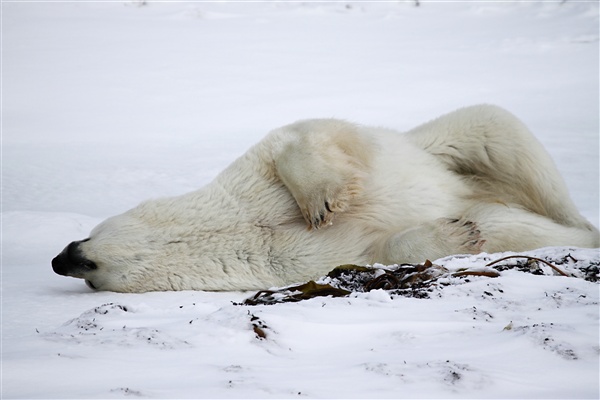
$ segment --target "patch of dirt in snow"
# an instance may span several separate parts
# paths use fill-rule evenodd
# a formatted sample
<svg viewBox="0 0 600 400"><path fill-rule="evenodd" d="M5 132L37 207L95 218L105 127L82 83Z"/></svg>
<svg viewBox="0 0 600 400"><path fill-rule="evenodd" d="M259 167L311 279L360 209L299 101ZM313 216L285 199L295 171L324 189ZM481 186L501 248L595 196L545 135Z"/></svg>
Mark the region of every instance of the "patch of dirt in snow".
<svg viewBox="0 0 600 400"><path fill-rule="evenodd" d="M543 276L561 276L582 279L591 282L597 283L599 279L600 254L598 249L548 248L520 254L511 253L493 254L483 254L476 256L454 256L441 259L433 263L428 260L423 264L415 265L409 264L386 266L376 264L372 266L346 265L337 267L326 276L316 282L312 281L305 284L285 287L280 289L260 291L241 304L247 305L272 304L286 302L295 302L312 298L325 296L342 297L355 293L369 292L377 289L387 291L392 299L398 297L429 298L433 296L442 297L444 287L466 284L475 279L498 278L504 271L514 271ZM498 288L496 293L484 291L484 296L495 297L502 296L502 289Z"/></svg>
<svg viewBox="0 0 600 400"><path fill-rule="evenodd" d="M476 389L484 386L490 380L483 372L478 370L467 364L459 363L449 360L442 361L438 360L434 360L429 362L409 362L405 361L391 364L387 363L368 362L361 365L367 372L390 379L395 379L399 381L403 384L409 384L422 380L424 375L428 377L435 384L443 387L447 390L457 389L472 388Z"/></svg>
<svg viewBox="0 0 600 400"><path fill-rule="evenodd" d="M536 323L536 324L513 327L506 330L512 330L519 334L528 335L535 344L540 346L544 349L555 353L566 360L576 360L579 358L574 349L568 342L560 339L555 339L556 332L564 331L568 331L572 330L565 326L558 326L553 323Z"/></svg>
<svg viewBox="0 0 600 400"><path fill-rule="evenodd" d="M147 397L140 391L131 389L127 387L121 387L119 388L111 389L110 392L111 393L118 395L128 396L137 397Z"/></svg>
<svg viewBox="0 0 600 400"><path fill-rule="evenodd" d="M143 326L130 326L126 324L119 326L115 326L122 318L124 314L134 312L125 305L108 303L84 312L78 317L68 321L55 331L44 334L47 339L55 341L65 341L71 343L84 343L92 345L113 345L130 347L143 344L160 349L173 349L185 347L189 347L190 343L171 336L157 329Z"/></svg>
<svg viewBox="0 0 600 400"><path fill-rule="evenodd" d="M198 345L196 338L199 332L205 336L225 344L228 340L252 342L259 342L274 333L264 320L255 313L236 307L225 307L209 313L203 312L201 304L194 303L184 306L172 306L167 308L155 309L146 305L132 306L115 303L108 303L85 311L81 315L66 322L57 329L43 333L44 338L51 341L95 346L100 345L135 348L152 348L160 350L172 350L189 348Z"/></svg>

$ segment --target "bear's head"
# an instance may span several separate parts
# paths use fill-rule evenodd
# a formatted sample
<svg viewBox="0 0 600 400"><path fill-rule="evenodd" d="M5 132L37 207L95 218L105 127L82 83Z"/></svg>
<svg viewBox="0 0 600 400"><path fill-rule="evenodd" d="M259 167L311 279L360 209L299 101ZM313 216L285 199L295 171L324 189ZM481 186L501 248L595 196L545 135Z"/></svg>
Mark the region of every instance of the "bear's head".
<svg viewBox="0 0 600 400"><path fill-rule="evenodd" d="M142 219L129 212L108 219L93 229L88 239L71 242L61 253L52 260L53 271L61 275L84 279L89 287L96 290L105 290L121 292L134 292L152 290L169 290L168 284L157 285L156 275L160 273L160 269L155 266L163 264L163 260L157 259L157 255L165 252L169 245L162 234L153 229ZM158 246L162 247L160 251L156 251Z"/></svg>
<svg viewBox="0 0 600 400"><path fill-rule="evenodd" d="M57 274L83 279L91 289L121 292L135 292L185 290L250 290L281 284L281 279L268 268L270 247L264 244L271 234L267 228L241 222L240 212L223 212L223 202L214 202L216 211L209 207L211 203L199 197L202 193L189 198L150 200L122 214L109 218L93 229L88 238L70 243L61 253L52 260L52 268Z"/></svg>

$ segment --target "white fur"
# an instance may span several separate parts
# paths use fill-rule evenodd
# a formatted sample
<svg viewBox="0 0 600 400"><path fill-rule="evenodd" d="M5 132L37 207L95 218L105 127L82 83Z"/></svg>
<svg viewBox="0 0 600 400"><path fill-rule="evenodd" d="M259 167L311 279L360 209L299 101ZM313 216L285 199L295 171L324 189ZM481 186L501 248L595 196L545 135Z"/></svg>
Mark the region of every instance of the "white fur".
<svg viewBox="0 0 600 400"><path fill-rule="evenodd" d="M179 197L149 201L121 215L108 219L93 230L88 241L81 243L82 254L98 266L84 277L98 289L125 292L139 292L157 290L250 290L284 285L317 277L341 264L421 262L451 254L527 250L545 246L564 245L595 247L600 246L598 231L580 216L569 197L564 183L547 153L519 120L499 107L483 105L458 110L403 134L384 129L360 126L337 120L307 120L276 129L225 170L209 186Z"/></svg>

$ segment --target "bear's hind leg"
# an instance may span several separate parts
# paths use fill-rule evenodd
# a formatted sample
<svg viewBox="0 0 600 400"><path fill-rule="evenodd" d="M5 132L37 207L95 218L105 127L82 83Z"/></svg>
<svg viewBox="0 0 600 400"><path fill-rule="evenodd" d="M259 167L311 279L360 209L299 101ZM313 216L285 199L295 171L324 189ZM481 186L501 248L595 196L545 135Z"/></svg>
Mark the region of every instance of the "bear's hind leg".
<svg viewBox="0 0 600 400"><path fill-rule="evenodd" d="M521 121L507 111L498 107L489 105L480 105L465 108L452 112L420 126L407 133L407 137L415 144L436 157L452 171L469 179L472 185L480 195L506 203L518 204L540 215L548 217L562 225L588 229L591 225L580 215L568 192L567 187L549 154Z"/></svg>
<svg viewBox="0 0 600 400"><path fill-rule="evenodd" d="M457 254L476 254L482 252L492 253L508 251L523 251L552 246L569 246L589 248L600 248L600 234L596 228L592 226L582 228L562 225L549 218L531 212L518 205L511 205L486 203L470 206L461 219L439 219L389 236L375 248L374 256L372 261L385 264L412 263L420 263L428 259L432 261L442 257Z"/></svg>
<svg viewBox="0 0 600 400"><path fill-rule="evenodd" d="M558 223L550 218L531 212L517 205L493 204L487 204L483 203L472 207L465 213L465 217L477 222L482 235L487 240L482 250L487 252L516 251L523 251L552 246L571 246L589 248L600 247L600 235L597 229L590 224L584 227L568 226Z"/></svg>
<svg viewBox="0 0 600 400"><path fill-rule="evenodd" d="M369 169L372 152L368 139L359 134L355 126L346 122L334 120L308 120L284 127L280 132L281 143L274 155L275 168L278 176L294 197L310 229L318 229L332 224L336 214L343 213L359 201L363 191L362 182Z"/></svg>

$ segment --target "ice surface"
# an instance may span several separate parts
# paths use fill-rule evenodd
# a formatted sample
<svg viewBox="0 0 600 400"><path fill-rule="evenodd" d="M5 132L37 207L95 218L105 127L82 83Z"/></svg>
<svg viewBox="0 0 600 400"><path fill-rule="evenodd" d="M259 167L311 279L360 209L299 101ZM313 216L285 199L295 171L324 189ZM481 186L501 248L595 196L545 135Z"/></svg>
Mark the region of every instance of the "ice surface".
<svg viewBox="0 0 600 400"><path fill-rule="evenodd" d="M458 107L483 102L501 105L521 117L553 155L582 214L599 226L598 2L501 2L401 2L96 2L2 2L2 398L287 398L292 397L407 398L599 398L598 285L581 279L507 271L498 278L477 278L466 284L447 287L442 296L429 299L393 298L383 291L268 306L235 306L252 293L152 293L132 295L89 291L82 281L54 275L49 262L70 240L83 238L96 223L147 198L179 194L201 187L272 128L307 117L333 117L404 130ZM258 324L267 336L258 339L253 324Z"/></svg>

